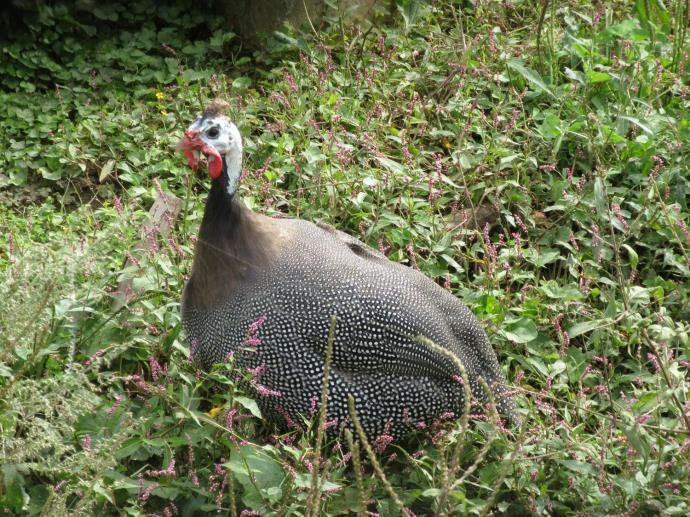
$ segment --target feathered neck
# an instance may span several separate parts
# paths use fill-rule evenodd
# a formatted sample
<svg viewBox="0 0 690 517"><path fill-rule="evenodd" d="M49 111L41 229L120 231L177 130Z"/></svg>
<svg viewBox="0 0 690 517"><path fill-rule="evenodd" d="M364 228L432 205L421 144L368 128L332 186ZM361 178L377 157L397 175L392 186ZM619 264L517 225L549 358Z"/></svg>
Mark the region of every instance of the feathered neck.
<svg viewBox="0 0 690 517"><path fill-rule="evenodd" d="M221 175L213 181L207 200L196 247L192 275L186 289L186 295L189 301L197 305L208 307L216 306L231 296L234 290L239 284L264 266L267 259L266 235L256 222L256 216L240 202L236 193L231 194L228 188L229 180L227 166L224 158Z"/></svg>
<svg viewBox="0 0 690 517"><path fill-rule="evenodd" d="M213 239L214 236L219 236L224 233L224 230L231 229L236 226L236 222L241 216L242 206L237 199L237 194L236 189L230 190L229 188L230 182L226 158L224 155L223 159L222 170L220 176L212 181L211 188L206 202L206 206L201 226L200 237L204 237Z"/></svg>

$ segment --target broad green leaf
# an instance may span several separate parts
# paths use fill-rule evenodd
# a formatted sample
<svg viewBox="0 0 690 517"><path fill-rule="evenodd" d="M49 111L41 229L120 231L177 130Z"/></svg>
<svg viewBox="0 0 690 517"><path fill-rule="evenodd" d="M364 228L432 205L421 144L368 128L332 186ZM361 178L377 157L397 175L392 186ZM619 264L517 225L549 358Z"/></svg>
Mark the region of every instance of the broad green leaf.
<svg viewBox="0 0 690 517"><path fill-rule="evenodd" d="M271 488L280 486L285 476L282 466L278 463L264 451L254 446L241 446L238 453L234 450L231 452L230 461L223 465L237 475L235 476L245 488L256 485L261 491L266 490ZM250 473L253 479L253 483L250 477Z"/></svg>
<svg viewBox="0 0 690 517"><path fill-rule="evenodd" d="M646 125L636 118L624 115L621 115L619 118L630 122L634 124L640 128L643 131L649 135L653 135L654 134L652 130Z"/></svg>
<svg viewBox="0 0 690 517"><path fill-rule="evenodd" d="M586 77L584 73L580 71L573 70L567 67L566 66L564 74L566 75L566 77L579 83L584 85L586 81Z"/></svg>
<svg viewBox="0 0 690 517"><path fill-rule="evenodd" d="M563 131L561 125L562 124L560 118L554 113L549 113L544 119L540 127L539 128L539 132L544 138L548 139L555 138L562 135Z"/></svg>
<svg viewBox="0 0 690 517"><path fill-rule="evenodd" d="M553 376L555 376L561 373L566 370L566 366L565 362L561 360L556 360L550 367L552 377Z"/></svg>
<svg viewBox="0 0 690 517"><path fill-rule="evenodd" d="M385 157L381 156L375 156L376 160L384 167L392 172L397 173L404 173L404 167L400 163Z"/></svg>
<svg viewBox="0 0 690 517"><path fill-rule="evenodd" d="M516 71L528 81L541 90L556 98L556 96L552 90L548 87L538 72L524 67L521 63L516 60L509 60L507 63L509 67Z"/></svg>
<svg viewBox="0 0 690 517"><path fill-rule="evenodd" d="M568 334L570 338L573 338L592 331L603 326L607 320L601 319L597 319L584 322L577 323L568 329Z"/></svg>
<svg viewBox="0 0 690 517"><path fill-rule="evenodd" d="M637 423L631 427L625 427L621 429L622 431L628 439L628 443L638 452L645 462L646 462L649 456L650 446L646 434Z"/></svg>
<svg viewBox="0 0 690 517"><path fill-rule="evenodd" d="M538 332L536 325L533 321L526 318L520 318L518 321L511 324L506 328L499 331L503 336L515 343L527 343L537 338Z"/></svg>
<svg viewBox="0 0 690 517"><path fill-rule="evenodd" d="M262 418L262 415L257 403L252 399L242 396L235 396L234 400L251 412L254 416L258 418Z"/></svg>
<svg viewBox="0 0 690 517"><path fill-rule="evenodd" d="M663 30L668 31L671 19L668 11L662 0L636 0L635 7L639 20L644 24L648 24L652 23L660 25Z"/></svg>
<svg viewBox="0 0 690 517"><path fill-rule="evenodd" d="M586 76L587 83L593 84L610 81L612 78L608 73L590 70L591 71L587 71Z"/></svg>
<svg viewBox="0 0 690 517"><path fill-rule="evenodd" d="M445 254L441 254L441 258L449 265L454 268L456 272L460 273L464 271L464 269L454 258L449 255Z"/></svg>
<svg viewBox="0 0 690 517"><path fill-rule="evenodd" d="M558 463L564 466L570 470L582 475L595 475L597 472L596 468L593 465L575 460L558 460Z"/></svg>
<svg viewBox="0 0 690 517"><path fill-rule="evenodd" d="M555 281L550 281L543 284L539 289L547 296L552 299L573 300L579 300L583 298L582 292L577 288L573 286L564 286Z"/></svg>
<svg viewBox="0 0 690 517"><path fill-rule="evenodd" d="M605 217L608 211L608 207L605 196L603 183L600 177L596 177L594 184L594 197L595 205L597 212L600 217Z"/></svg>
<svg viewBox="0 0 690 517"><path fill-rule="evenodd" d="M619 23L608 27L602 31L597 36L598 40L606 42L614 40L617 38L634 39L636 34L642 32L638 21L633 19L627 19Z"/></svg>
<svg viewBox="0 0 690 517"><path fill-rule="evenodd" d="M525 258L530 262L540 267L544 267L560 259L561 255L560 251L551 249L546 249L542 251L533 248L525 251Z"/></svg>
<svg viewBox="0 0 690 517"><path fill-rule="evenodd" d="M8 509L12 509L18 512L20 511L24 503L28 498L24 488L25 481L23 476L18 472L22 467L12 464L7 464L0 467L0 471L4 487L0 495L7 506Z"/></svg>
<svg viewBox="0 0 690 517"><path fill-rule="evenodd" d="M630 303L634 305L638 305L647 306L650 302L650 297L649 290L641 286L633 285L628 290L628 295Z"/></svg>
<svg viewBox="0 0 690 517"><path fill-rule="evenodd" d="M404 0L397 6L403 18L405 25L405 27L409 29L413 25L415 24L421 12L421 0Z"/></svg>
<svg viewBox="0 0 690 517"><path fill-rule="evenodd" d="M98 180L100 184L101 183L112 173L114 168L115 162L115 160L111 159L104 164L104 165L101 169Z"/></svg>

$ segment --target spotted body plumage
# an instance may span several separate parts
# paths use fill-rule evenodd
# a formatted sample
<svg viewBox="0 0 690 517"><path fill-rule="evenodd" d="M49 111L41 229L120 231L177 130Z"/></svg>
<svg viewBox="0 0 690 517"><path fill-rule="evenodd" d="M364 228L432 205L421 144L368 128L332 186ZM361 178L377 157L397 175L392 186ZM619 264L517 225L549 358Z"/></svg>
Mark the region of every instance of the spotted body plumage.
<svg viewBox="0 0 690 517"><path fill-rule="evenodd" d="M503 410L510 411L504 380L494 352L474 315L454 296L416 270L393 262L358 240L327 225L292 219L272 219L248 211L227 187L236 183L225 162L222 175L213 182L196 252L194 268L183 299L183 321L187 335L195 345L197 359L205 367L224 360L232 352L241 368L261 368L256 383L271 391L266 396L256 395L265 416L276 420L302 422L312 414L321 391L330 318L335 314L336 326L327 411L327 419L348 426L348 395L354 398L359 417L367 434L374 439L385 431L397 438L450 412L460 416L463 410L463 389L458 380L459 371L454 362L419 342L417 336L423 336L456 355L466 368L473 397L486 399L478 380L482 376L493 389ZM252 324L261 319L254 333L254 346L246 346Z"/></svg>

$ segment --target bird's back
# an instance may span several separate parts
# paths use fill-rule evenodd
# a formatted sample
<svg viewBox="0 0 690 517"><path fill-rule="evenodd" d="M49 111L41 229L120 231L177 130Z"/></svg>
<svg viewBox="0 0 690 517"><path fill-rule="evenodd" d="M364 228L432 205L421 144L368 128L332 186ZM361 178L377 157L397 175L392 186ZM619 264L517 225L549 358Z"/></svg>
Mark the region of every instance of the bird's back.
<svg viewBox="0 0 690 517"><path fill-rule="evenodd" d="M392 436L399 436L422 422L426 423L449 411L459 414L462 410L463 389L458 382L458 369L452 360L421 343L416 337L423 336L456 355L466 368L474 396L485 398L477 380L481 375L500 395L504 389L504 381L494 352L476 318L457 298L417 271L390 261L383 255L354 238L325 225L317 225L301 220L274 220L263 221L281 236L279 244L272 246L272 256L232 289L219 305L201 310L190 297L184 297L183 318L188 335L196 344L198 357L205 366L222 361L232 351L245 367L263 366L261 378L255 382L267 388L260 402L268 416L289 415L292 420L299 421L299 414L309 416L320 393L330 318L334 314L337 320L329 395L328 417L343 422L347 419L347 395L354 396L359 415L368 434L373 437L382 433L388 422Z"/></svg>

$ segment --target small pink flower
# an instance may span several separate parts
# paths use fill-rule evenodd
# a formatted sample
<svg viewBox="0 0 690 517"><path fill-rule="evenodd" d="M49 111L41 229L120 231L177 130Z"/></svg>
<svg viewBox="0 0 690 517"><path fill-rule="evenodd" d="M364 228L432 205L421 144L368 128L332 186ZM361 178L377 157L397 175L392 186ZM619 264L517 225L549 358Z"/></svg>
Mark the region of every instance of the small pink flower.
<svg viewBox="0 0 690 517"><path fill-rule="evenodd" d="M519 385L522 380L523 379L525 374L524 370L520 369L522 370L519 370L517 374L516 373L515 381L514 381L516 385Z"/></svg>
<svg viewBox="0 0 690 517"><path fill-rule="evenodd" d="M297 91L298 88L294 78L290 73L286 71L284 71L284 78L287 83L292 91Z"/></svg>
<svg viewBox="0 0 690 517"><path fill-rule="evenodd" d="M262 364L254 368L247 368L247 372L254 377L255 380L258 380L265 372L266 368L265 364Z"/></svg>
<svg viewBox="0 0 690 517"><path fill-rule="evenodd" d="M164 370L158 362L155 357L149 356L148 360L151 370L151 374L154 381L157 381L160 377L160 376L164 374Z"/></svg>
<svg viewBox="0 0 690 517"><path fill-rule="evenodd" d="M147 501L153 491L154 490L160 486L160 484L158 483L150 483L146 488L141 494L139 497L139 501L143 503ZM143 488L143 478L140 478L140 488Z"/></svg>
<svg viewBox="0 0 690 517"><path fill-rule="evenodd" d="M89 358L84 364L84 366L88 367L89 366L98 358L102 356L105 352L103 349L100 349Z"/></svg>
<svg viewBox="0 0 690 517"><path fill-rule="evenodd" d="M164 475L168 475L172 476L176 474L175 467L176 461L173 456L170 461L169 465L167 469L159 470L146 470L145 475L152 477L159 477Z"/></svg>
<svg viewBox="0 0 690 517"><path fill-rule="evenodd" d="M656 164L650 173L649 180L650 182L654 183L657 177L664 165L664 161L661 157L657 155L653 155L651 158Z"/></svg>
<svg viewBox="0 0 690 517"><path fill-rule="evenodd" d="M108 409L106 413L110 417L115 413L121 404L122 400L123 402L123 398L121 395L117 395L115 400L112 406Z"/></svg>
<svg viewBox="0 0 690 517"><path fill-rule="evenodd" d="M324 430L326 430L337 425L338 424L338 420L337 418L333 418L332 420L324 422L323 427Z"/></svg>
<svg viewBox="0 0 690 517"><path fill-rule="evenodd" d="M382 434L373 442L372 446L375 452L380 454L384 452L387 447L393 440L392 436L386 434Z"/></svg>
<svg viewBox="0 0 690 517"><path fill-rule="evenodd" d="M196 338L192 338L190 348L190 361L194 360L196 354L198 349L199 344Z"/></svg>
<svg viewBox="0 0 690 517"><path fill-rule="evenodd" d="M253 385L259 395L263 397L281 397L282 393L279 391L270 389L262 385L253 382Z"/></svg>
<svg viewBox="0 0 690 517"><path fill-rule="evenodd" d="M116 196L113 199L113 205L118 215L122 215L123 213L123 206L120 197Z"/></svg>
<svg viewBox="0 0 690 517"><path fill-rule="evenodd" d="M336 469L341 467L345 465L350 461L352 454L351 452L347 452L343 457L336 465L335 467Z"/></svg>
<svg viewBox="0 0 690 517"><path fill-rule="evenodd" d="M254 336L250 336L245 340L244 345L250 347L255 348L259 346L260 345L262 341L258 338Z"/></svg>
<svg viewBox="0 0 690 517"><path fill-rule="evenodd" d="M226 428L231 432L233 431L234 417L237 413L237 409L232 409L226 413Z"/></svg>
<svg viewBox="0 0 690 517"><path fill-rule="evenodd" d="M626 230L629 228L629 225L625 219L622 213L621 209L620 204L616 203L612 203L611 206L612 211L613 211L617 218L621 223Z"/></svg>
<svg viewBox="0 0 690 517"><path fill-rule="evenodd" d="M654 354L650 353L646 353L649 360L652 364L654 367L656 375L657 374L661 371L661 368L657 358Z"/></svg>
<svg viewBox="0 0 690 517"><path fill-rule="evenodd" d="M251 334L255 334L260 329L267 319L267 315L262 315L254 322L249 326L249 333Z"/></svg>
<svg viewBox="0 0 690 517"><path fill-rule="evenodd" d="M407 247L406 245L406 250L412 266L413 268L418 270L419 268L417 262L415 253L414 248L412 243L408 243Z"/></svg>

